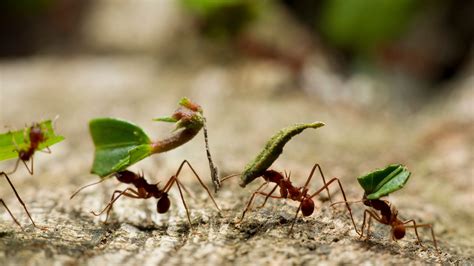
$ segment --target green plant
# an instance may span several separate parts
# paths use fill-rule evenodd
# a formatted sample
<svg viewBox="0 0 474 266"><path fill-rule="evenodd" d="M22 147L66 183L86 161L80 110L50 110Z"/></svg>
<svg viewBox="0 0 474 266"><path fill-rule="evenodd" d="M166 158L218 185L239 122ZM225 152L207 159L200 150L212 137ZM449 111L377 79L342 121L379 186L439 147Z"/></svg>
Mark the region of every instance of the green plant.
<svg viewBox="0 0 474 266"><path fill-rule="evenodd" d="M362 187L364 189L367 199L371 200L378 199L391 193L403 188L408 180L411 173L407 169L406 167L400 164L392 164L383 169L379 169L359 177L357 179L359 183Z"/></svg>

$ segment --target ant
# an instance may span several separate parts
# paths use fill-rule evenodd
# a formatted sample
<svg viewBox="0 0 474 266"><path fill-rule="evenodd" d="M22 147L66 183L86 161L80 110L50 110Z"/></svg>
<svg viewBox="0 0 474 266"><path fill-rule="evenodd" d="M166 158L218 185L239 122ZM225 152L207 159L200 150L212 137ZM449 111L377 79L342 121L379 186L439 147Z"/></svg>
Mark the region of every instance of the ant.
<svg viewBox="0 0 474 266"><path fill-rule="evenodd" d="M366 239L368 240L370 236L370 229L372 218L379 222L379 223L387 225L391 227L391 236L392 240L396 241L401 239L405 236L406 232L406 228L413 228L415 232L417 239L419 245L423 247L418 232L417 228L424 227L428 227L431 231L432 237L435 247L436 251L439 252L435 235L433 229L433 224L417 224L413 219L405 221L401 221L398 217L398 210L386 200L374 199L368 199L365 193L362 200L353 202L362 202L366 206L373 208L371 209L366 209L364 212L363 222L362 224L360 238L362 238L364 229L366 224L367 217L368 215L367 228ZM331 205L339 204L344 202L338 202ZM379 215L376 211L380 211ZM410 223L414 225L406 225ZM346 206L348 203L346 200Z"/></svg>
<svg viewBox="0 0 474 266"><path fill-rule="evenodd" d="M14 173L17 169L20 161L22 161L30 174L33 175L33 157L36 150L51 154L51 150L47 146L45 149L47 150L39 150L38 148L41 143L46 141L46 137L39 123L33 123L33 125L29 127L29 133L27 137L29 138L29 146L22 149L17 149L18 155L19 157L17 161L13 170L9 174ZM31 164L29 168L27 162L31 160ZM16 146L17 145L13 137L12 139ZM26 128L24 132L26 134Z"/></svg>
<svg viewBox="0 0 474 266"><path fill-rule="evenodd" d="M289 199L300 202L299 206L297 210L289 231L290 235L292 231L300 210L305 217L310 216L314 211L315 205L312 198L320 194L323 190L327 191L330 202L332 202L328 187L333 182L337 181L338 183L344 199L346 200L346 196L340 181L338 178L334 177L327 182L326 181L320 165L316 163L313 167L303 187L295 187L291 181L291 175L289 174L282 175L281 173L274 170L265 170L261 176L266 182L260 185L250 198L243 213L238 223L242 222L256 195L260 195L265 196L264 203L257 208L263 208L269 198L282 199ZM312 194L309 194L308 186L317 168L322 178L324 185L318 190ZM269 193L262 192L262 188L266 187L270 183L274 183L276 184ZM360 235L355 224L349 204L346 205L356 232ZM272 195L279 186L280 196L274 196ZM223 181L237 175L231 175L221 179Z"/></svg>
<svg viewBox="0 0 474 266"><path fill-rule="evenodd" d="M38 123L34 123L29 129L29 134L24 138L29 137L29 146L23 149L17 149L18 154L19 158L16 162L14 169L8 173L2 172L0 174L4 176L10 185L14 192L18 200L23 207L29 218L34 226L35 227L40 229L44 229L44 228L37 226L34 222L25 204L17 192L8 175L14 173L17 169L20 161L22 161L30 174L33 175L33 156L36 150L38 150L39 145L47 139L41 127ZM8 212L16 224L23 230L23 228L18 221L14 216L7 206L3 199L0 198L0 201L5 208ZM31 169L28 167L27 162L31 160ZM15 140L12 134L12 141L16 144ZM51 153L48 146L47 149L47 153ZM26 136L27 129L25 129L24 132Z"/></svg>
<svg viewBox="0 0 474 266"><path fill-rule="evenodd" d="M130 187L123 190L115 190L112 195L111 199L104 209L98 213L91 211L92 215L99 216L105 212L106 212L106 218L105 222L107 222L109 215L114 203L122 196L138 199L147 199L153 197L157 199L157 213L166 213L169 209L171 203L168 196L168 192L175 183L177 185L180 195L182 201L186 211L188 221L191 228L192 225L188 208L183 196L181 187L188 193L189 193L182 183L179 181L178 177L184 165L187 165L191 170L201 185L206 191L219 212L221 211L210 192L207 186L203 182L190 163L186 160L184 160L179 167L175 175L171 176L162 189L158 186L159 182L155 184L149 184L142 174L137 174L128 170L120 171L114 174L119 182L133 185L135 188ZM70 197L71 199L84 188L103 182L105 179L101 180L101 181L84 186L77 191Z"/></svg>

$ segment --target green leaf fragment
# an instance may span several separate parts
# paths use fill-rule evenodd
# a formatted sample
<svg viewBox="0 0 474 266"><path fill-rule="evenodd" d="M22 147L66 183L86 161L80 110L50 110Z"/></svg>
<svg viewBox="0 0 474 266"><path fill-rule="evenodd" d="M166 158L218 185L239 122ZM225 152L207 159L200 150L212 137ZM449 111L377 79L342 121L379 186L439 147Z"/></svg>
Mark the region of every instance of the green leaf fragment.
<svg viewBox="0 0 474 266"><path fill-rule="evenodd" d="M151 141L144 131L136 125L127 121L113 118L100 118L91 120L89 125L91 134L95 147L95 155L91 173L104 177L116 172L123 170L135 163L145 158L150 155L152 150Z"/></svg>
<svg viewBox="0 0 474 266"><path fill-rule="evenodd" d="M0 161L5 160L16 158L18 157L18 151L28 148L30 144L29 139L30 126L29 128L9 132L0 134ZM50 120L45 120L38 123L45 137L45 141L41 142L38 147L38 150L42 150L46 148L64 140L64 136L56 135L53 128L52 121Z"/></svg>
<svg viewBox="0 0 474 266"><path fill-rule="evenodd" d="M244 187L255 179L262 175L272 164L280 155L283 151L285 144L293 137L299 134L304 130L308 128L313 128L315 129L324 126L324 123L320 122L313 122L315 123L301 124L296 124L280 130L274 135L271 138L266 144L264 148L257 156L254 160L247 164L241 177L240 186Z"/></svg>
<svg viewBox="0 0 474 266"><path fill-rule="evenodd" d="M363 188L368 199L377 199L381 197L385 196L402 188L408 180L411 173L407 169L405 166L398 164L390 165L383 169L379 169L370 173L364 175L357 178L359 183Z"/></svg>

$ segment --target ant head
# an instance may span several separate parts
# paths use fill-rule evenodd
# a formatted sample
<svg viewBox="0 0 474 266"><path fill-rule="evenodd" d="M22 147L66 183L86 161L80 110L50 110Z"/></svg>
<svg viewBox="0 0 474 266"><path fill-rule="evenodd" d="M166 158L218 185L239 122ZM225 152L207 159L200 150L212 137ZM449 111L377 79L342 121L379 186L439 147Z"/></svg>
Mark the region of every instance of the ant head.
<svg viewBox="0 0 474 266"><path fill-rule="evenodd" d="M406 230L404 225L402 224L397 224L399 225L395 225L392 229L392 236L397 240L401 239L405 236L405 232Z"/></svg>
<svg viewBox="0 0 474 266"><path fill-rule="evenodd" d="M157 204L157 212L160 213L166 213L169 209L170 205L170 201L168 197L167 193L164 193L158 201Z"/></svg>
<svg viewBox="0 0 474 266"><path fill-rule="evenodd" d="M262 175L262 176L266 181L276 183L278 184L280 180L284 179L283 175L281 173L274 170L266 170Z"/></svg>
<svg viewBox="0 0 474 266"><path fill-rule="evenodd" d="M307 216L311 215L314 211L315 206L314 201L310 198L304 198L302 201L301 205L301 209L303 216Z"/></svg>
<svg viewBox="0 0 474 266"><path fill-rule="evenodd" d="M123 170L125 171L122 171L115 173L116 179L123 183L127 183L127 184L132 182L136 179L140 177L139 176L133 172L132 172L128 170Z"/></svg>
<svg viewBox="0 0 474 266"><path fill-rule="evenodd" d="M28 152L24 150L21 150L17 153L19 154L19 158L23 161L29 161L30 157L30 153L28 153Z"/></svg>

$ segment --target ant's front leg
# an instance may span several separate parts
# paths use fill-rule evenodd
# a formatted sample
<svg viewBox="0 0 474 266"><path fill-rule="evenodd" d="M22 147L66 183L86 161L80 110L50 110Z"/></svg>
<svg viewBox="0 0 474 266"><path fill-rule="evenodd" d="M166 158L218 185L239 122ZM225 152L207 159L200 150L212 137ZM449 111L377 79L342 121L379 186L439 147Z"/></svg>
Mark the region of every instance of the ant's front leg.
<svg viewBox="0 0 474 266"><path fill-rule="evenodd" d="M131 188L128 188L122 191L118 190L114 191L112 195L111 199L104 209L98 213L91 211L92 214L96 216L100 216L102 214L106 211L107 211L106 219L105 219L104 223L108 223L107 222L109 215L114 203L123 195L131 198L135 198L137 199L142 198L139 192ZM132 192L133 194L128 193L128 191ZM116 198L115 195L116 194L119 194Z"/></svg>
<svg viewBox="0 0 474 266"><path fill-rule="evenodd" d="M282 198L280 197L272 196L272 195L276 189L277 187L278 189L279 185L277 183L272 190L267 194L263 203L261 204L263 205L258 206L257 209L260 209L264 207L267 201L270 197L275 198Z"/></svg>
<svg viewBox="0 0 474 266"><path fill-rule="evenodd" d="M240 219L237 223L241 223L243 220L247 211L249 210L253 200L255 197L260 191L260 190L268 185L268 182L264 182L266 183L261 184L254 193L253 193L248 202L245 209L244 210Z"/></svg>
<svg viewBox="0 0 474 266"><path fill-rule="evenodd" d="M383 224L383 222L381 218L375 213L373 211L365 209L367 210L364 211L363 224L362 222L360 237L358 238L362 238L364 229L365 228L366 220L367 215L369 215L369 218L367 223L368 225L367 229L367 233L366 240L369 240L370 235L370 231L371 219L373 218L379 222Z"/></svg>

